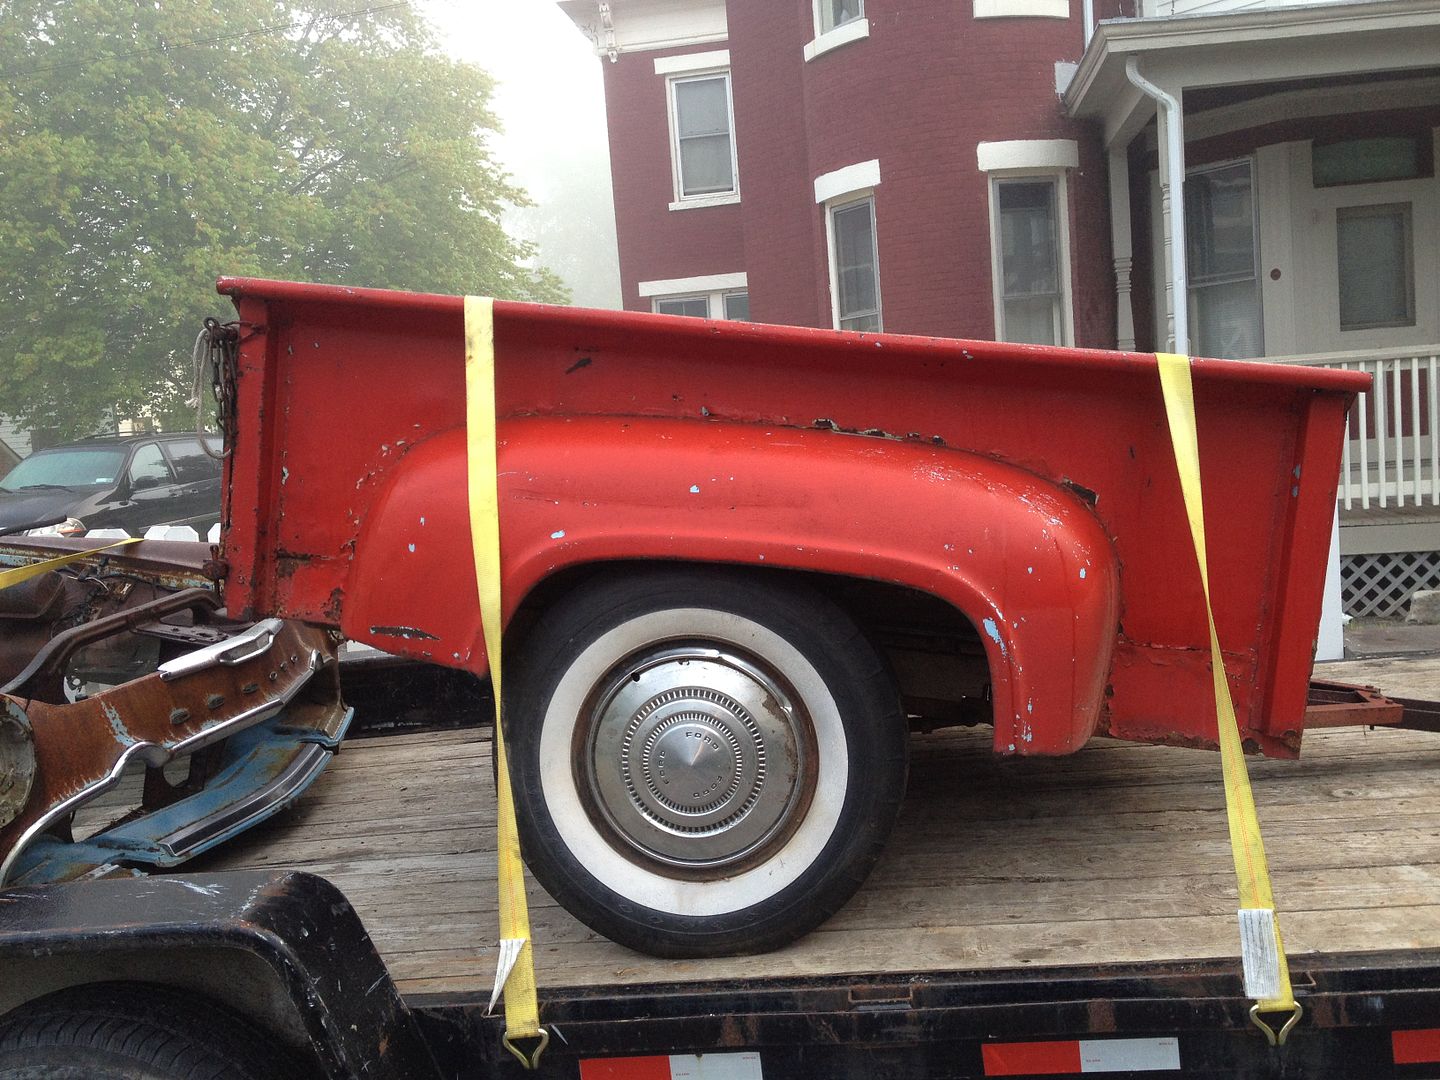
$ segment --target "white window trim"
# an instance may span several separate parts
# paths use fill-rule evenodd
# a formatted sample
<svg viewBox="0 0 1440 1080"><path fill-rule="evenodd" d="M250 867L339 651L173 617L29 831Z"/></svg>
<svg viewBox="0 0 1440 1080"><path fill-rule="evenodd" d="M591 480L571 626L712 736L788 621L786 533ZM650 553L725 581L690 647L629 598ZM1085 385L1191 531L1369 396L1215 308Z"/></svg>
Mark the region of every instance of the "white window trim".
<svg viewBox="0 0 1440 1080"><path fill-rule="evenodd" d="M704 52L654 58L654 70L656 74L663 75L699 73L727 69L730 65L730 55L728 50L716 50Z"/></svg>
<svg viewBox="0 0 1440 1080"><path fill-rule="evenodd" d="M1053 180L1056 184L1056 210L1058 229L1057 258L1059 262L1061 295L1060 346L1071 346L1074 342L1073 295L1068 189L1068 175L1064 169L1016 169L988 170L988 183L993 312L995 339L1003 342L1004 312L1004 284L1002 268L1001 222L997 194L999 181L1033 179Z"/></svg>
<svg viewBox="0 0 1440 1080"><path fill-rule="evenodd" d="M676 279L664 279L640 282L637 287L641 298L667 298L678 295L717 291L730 291L746 289L749 283L746 272L699 276Z"/></svg>
<svg viewBox="0 0 1440 1080"><path fill-rule="evenodd" d="M973 15L975 19L1010 17L1033 17L1067 19L1070 17L1069 0L974 0Z"/></svg>
<svg viewBox="0 0 1440 1080"><path fill-rule="evenodd" d="M870 333L884 333L883 298L879 265L879 244L873 188L850 191L822 203L824 214L828 257L827 261L833 329L841 329L838 288L837 257L834 229L834 212L865 201L870 203L872 222L872 242L874 249L876 284L876 311L881 327L875 331L864 331Z"/></svg>
<svg viewBox="0 0 1440 1080"><path fill-rule="evenodd" d="M857 40L868 38L870 27L868 18L863 16L823 33L817 33L815 38L803 46L803 55L805 62L813 61L816 57ZM817 10L816 27L820 25Z"/></svg>
<svg viewBox="0 0 1440 1080"><path fill-rule="evenodd" d="M672 193L675 199L668 205L671 211L684 210L733 204L741 201L732 88L729 66L719 66L685 72L683 75L671 75L666 78L667 117L672 169ZM677 82L714 75L723 75L725 79L727 108L728 112L733 191L701 195L687 196L683 194L680 162L679 141L674 88ZM709 55L729 57L728 51L718 51Z"/></svg>
<svg viewBox="0 0 1440 1080"><path fill-rule="evenodd" d="M1075 140L1011 140L1013 141L982 142L977 145L977 163L980 171L989 172L1023 170L1056 170L1079 167L1078 144Z"/></svg>
<svg viewBox="0 0 1440 1080"><path fill-rule="evenodd" d="M880 163L877 158L847 166L818 176L814 181L814 191L817 204L824 204L852 195L857 196L856 201L861 193L869 191L881 183Z"/></svg>

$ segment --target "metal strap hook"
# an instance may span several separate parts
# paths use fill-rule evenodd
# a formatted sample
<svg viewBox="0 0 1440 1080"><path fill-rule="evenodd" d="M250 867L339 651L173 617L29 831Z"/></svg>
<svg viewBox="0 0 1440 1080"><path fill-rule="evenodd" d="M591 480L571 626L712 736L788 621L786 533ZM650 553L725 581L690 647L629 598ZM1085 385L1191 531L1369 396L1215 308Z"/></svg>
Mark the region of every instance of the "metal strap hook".
<svg viewBox="0 0 1440 1080"><path fill-rule="evenodd" d="M1250 1021L1264 1033L1270 1045L1278 1047L1284 1046L1288 1035L1300 1020L1303 1014L1303 1007L1297 1002L1293 1002L1293 1009L1288 1018L1277 1030L1263 1019L1259 1004L1253 1005L1249 1011Z"/></svg>

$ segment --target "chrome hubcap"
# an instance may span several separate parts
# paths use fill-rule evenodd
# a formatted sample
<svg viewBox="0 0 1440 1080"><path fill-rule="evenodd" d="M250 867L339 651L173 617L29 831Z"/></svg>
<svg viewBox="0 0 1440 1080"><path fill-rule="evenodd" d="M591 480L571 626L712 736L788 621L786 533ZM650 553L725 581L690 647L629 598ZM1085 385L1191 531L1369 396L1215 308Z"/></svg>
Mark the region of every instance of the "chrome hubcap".
<svg viewBox="0 0 1440 1080"><path fill-rule="evenodd" d="M577 729L577 769L594 822L627 854L697 871L734 872L738 864L754 860L788 836L808 805L808 785L802 781L814 765L815 751L810 720L780 677L756 661L711 648L679 645L630 658L616 669L592 700Z"/></svg>

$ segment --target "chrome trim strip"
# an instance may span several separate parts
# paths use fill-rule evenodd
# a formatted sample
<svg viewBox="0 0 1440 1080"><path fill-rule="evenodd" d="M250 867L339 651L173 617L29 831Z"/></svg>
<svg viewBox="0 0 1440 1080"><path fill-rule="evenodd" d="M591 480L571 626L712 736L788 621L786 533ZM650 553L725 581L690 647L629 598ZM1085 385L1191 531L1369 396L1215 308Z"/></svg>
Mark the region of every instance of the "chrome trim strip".
<svg viewBox="0 0 1440 1080"><path fill-rule="evenodd" d="M169 857L182 857L201 845L225 833L242 828L303 790L326 765L333 752L327 747L313 742L302 746L295 758L265 786L250 793L212 814L182 826L155 842Z"/></svg>
<svg viewBox="0 0 1440 1080"><path fill-rule="evenodd" d="M257 623L231 638L185 654L159 666L157 670L163 681L169 681L220 665L233 666L243 663L268 651L285 624L280 619L272 618Z"/></svg>

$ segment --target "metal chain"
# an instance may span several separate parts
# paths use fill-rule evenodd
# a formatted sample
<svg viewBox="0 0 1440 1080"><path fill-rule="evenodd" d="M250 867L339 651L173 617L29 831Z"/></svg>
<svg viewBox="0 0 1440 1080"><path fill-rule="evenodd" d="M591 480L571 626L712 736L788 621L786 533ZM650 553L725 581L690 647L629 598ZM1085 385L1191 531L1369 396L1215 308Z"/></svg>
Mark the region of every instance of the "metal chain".
<svg viewBox="0 0 1440 1080"><path fill-rule="evenodd" d="M220 460L229 454L233 436L234 400L238 345L238 322L222 323L210 316L204 323L204 327L197 337L192 354L193 388L188 404L196 408L196 431L202 450L213 459ZM203 401L207 369L211 393L217 404L217 425L227 448L218 453L211 450L206 438Z"/></svg>

